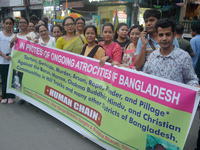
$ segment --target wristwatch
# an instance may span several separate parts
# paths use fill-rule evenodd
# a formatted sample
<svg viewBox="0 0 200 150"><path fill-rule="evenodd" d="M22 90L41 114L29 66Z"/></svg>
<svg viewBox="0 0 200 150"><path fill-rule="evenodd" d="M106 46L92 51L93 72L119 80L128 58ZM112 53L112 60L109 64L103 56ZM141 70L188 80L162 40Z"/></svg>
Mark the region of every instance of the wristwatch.
<svg viewBox="0 0 200 150"><path fill-rule="evenodd" d="M109 56L108 55L109 59L108 57L107 62L112 58Z"/></svg>

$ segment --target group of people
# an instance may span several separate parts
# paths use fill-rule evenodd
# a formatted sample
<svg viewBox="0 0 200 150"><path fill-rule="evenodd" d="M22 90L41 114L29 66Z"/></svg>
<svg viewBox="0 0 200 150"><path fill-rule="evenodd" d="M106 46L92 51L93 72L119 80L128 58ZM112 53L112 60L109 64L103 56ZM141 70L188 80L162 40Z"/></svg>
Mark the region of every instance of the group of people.
<svg viewBox="0 0 200 150"><path fill-rule="evenodd" d="M14 94L6 93L6 85L7 80L11 49L18 37L26 39L45 46L54 47L59 49L93 58L99 60L99 64L102 68L106 61L119 67L124 67L133 69L164 78L194 86L199 87L200 67L200 46L198 40L200 32L200 25L193 26L191 34L196 37L189 42L182 41L181 35L183 34L184 27L181 25L176 25L175 21L165 18L161 19L161 15L160 11L153 9L145 10L143 17L145 22L145 29L139 25L134 25L129 29L128 25L124 23L119 23L115 32L112 23L105 23L102 28L102 33L103 41L97 41L97 29L95 26L91 25L86 26L84 18L80 17L75 20L71 17L67 17L63 20L62 27L58 25L55 25L49 28L48 23L45 19L40 20L36 23L30 22L25 18L21 18L19 21L19 27L21 32L14 35L13 32L14 21L10 16L3 21L4 29L0 34L0 72L2 80L2 98L1 103L13 103ZM199 144L197 150L200 150ZM198 145L200 142L198 138Z"/></svg>

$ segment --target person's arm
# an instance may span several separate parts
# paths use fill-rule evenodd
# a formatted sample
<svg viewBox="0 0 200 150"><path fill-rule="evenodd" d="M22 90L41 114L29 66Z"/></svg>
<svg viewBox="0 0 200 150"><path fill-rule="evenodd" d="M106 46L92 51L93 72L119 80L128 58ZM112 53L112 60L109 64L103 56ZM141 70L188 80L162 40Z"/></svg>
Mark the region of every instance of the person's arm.
<svg viewBox="0 0 200 150"><path fill-rule="evenodd" d="M132 59L133 60L132 63L130 64L130 66L127 65L125 65L126 62L124 62L124 57L125 55L123 56L123 59L122 59L122 64L118 64L117 66L119 67L125 67L125 68L135 69L134 62L133 58ZM131 50L131 46L130 47L131 43L126 47L126 49L124 50L124 54L126 51ZM133 57L133 56L132 57Z"/></svg>
<svg viewBox="0 0 200 150"><path fill-rule="evenodd" d="M12 39L10 43L10 47L11 49L14 45L16 41L17 43L17 36L15 35Z"/></svg>
<svg viewBox="0 0 200 150"><path fill-rule="evenodd" d="M101 58L99 64L100 67L103 67L106 61L110 61L111 57L110 59L110 56L105 56Z"/></svg>
<svg viewBox="0 0 200 150"><path fill-rule="evenodd" d="M192 58L194 56L194 52L191 52L190 55Z"/></svg>
<svg viewBox="0 0 200 150"><path fill-rule="evenodd" d="M190 44L193 50L195 56L196 53L196 49L197 51L195 44L195 42L192 38L190 41Z"/></svg>
<svg viewBox="0 0 200 150"><path fill-rule="evenodd" d="M191 57L195 56L194 55L194 52L192 48L190 43L188 42L187 50Z"/></svg>
<svg viewBox="0 0 200 150"><path fill-rule="evenodd" d="M39 40L35 38L33 41L33 42L38 43L39 43Z"/></svg>
<svg viewBox="0 0 200 150"><path fill-rule="evenodd" d="M182 62L182 65L183 69L182 74L183 72L183 77L184 83L189 85L194 86L199 85L198 82L199 81L197 75L195 73L193 66L192 59L189 55L188 53L186 54L189 56L185 57L183 64Z"/></svg>
<svg viewBox="0 0 200 150"><path fill-rule="evenodd" d="M113 64L110 65L116 65L121 63L122 55L122 51L120 46L117 42L117 45L116 43L112 50L112 56L106 56L100 59L100 60L99 64L102 68L105 63L107 61Z"/></svg>
<svg viewBox="0 0 200 150"><path fill-rule="evenodd" d="M154 54L155 53L151 53L151 54L146 62L144 66L144 71L142 72L149 74L151 74L150 67L152 66L151 62L152 64L152 58L154 60L155 59Z"/></svg>
<svg viewBox="0 0 200 150"><path fill-rule="evenodd" d="M52 45L53 48L55 48L56 44L55 38Z"/></svg>
<svg viewBox="0 0 200 150"><path fill-rule="evenodd" d="M4 55L0 50L0 56L4 57L6 59L11 60L11 56L8 56Z"/></svg>
<svg viewBox="0 0 200 150"><path fill-rule="evenodd" d="M138 55L136 55L136 57L134 61L134 62L136 69L136 70L141 71L145 63L146 59L146 46L142 46L141 49L140 54Z"/></svg>
<svg viewBox="0 0 200 150"><path fill-rule="evenodd" d="M32 32L30 32L26 37L27 39L32 41L37 37L36 33Z"/></svg>
<svg viewBox="0 0 200 150"><path fill-rule="evenodd" d="M124 64L115 64L119 67L129 68L130 67Z"/></svg>
<svg viewBox="0 0 200 150"><path fill-rule="evenodd" d="M196 73L198 78L200 79L200 55L199 56L195 67L195 71Z"/></svg>
<svg viewBox="0 0 200 150"><path fill-rule="evenodd" d="M121 65L119 62L118 66L121 67L119 66L123 67L123 64L127 62L124 61L125 54L124 56L123 54ZM125 53L126 51L130 49L129 48L131 44L130 42L127 47L127 45L126 45L124 50L124 55Z"/></svg>
<svg viewBox="0 0 200 150"><path fill-rule="evenodd" d="M117 61L112 61L111 65L114 66L114 65L118 65L121 64Z"/></svg>
<svg viewBox="0 0 200 150"><path fill-rule="evenodd" d="M120 63L121 63L122 57L122 51L120 45L117 43L112 50L112 59L111 57L112 61L114 61L117 63L112 62L114 65L118 63L117 62Z"/></svg>
<svg viewBox="0 0 200 150"><path fill-rule="evenodd" d="M135 59L134 64L136 68L136 70L140 71L140 69L141 71L144 65L146 60L146 49L148 42L148 38L147 33L145 30L141 32L141 37L138 42L136 54L137 55Z"/></svg>
<svg viewBox="0 0 200 150"><path fill-rule="evenodd" d="M136 70L140 71L140 69L141 71L145 63L146 59L146 50L147 44L145 43L143 44L141 39L139 39L137 46L136 57L134 61L134 64L136 68Z"/></svg>
<svg viewBox="0 0 200 150"><path fill-rule="evenodd" d="M99 47L95 55L97 57L95 58L99 60L104 57L105 57L105 50L101 47Z"/></svg>
<svg viewBox="0 0 200 150"><path fill-rule="evenodd" d="M173 41L173 45L174 45L178 48L180 48L177 38L175 37Z"/></svg>

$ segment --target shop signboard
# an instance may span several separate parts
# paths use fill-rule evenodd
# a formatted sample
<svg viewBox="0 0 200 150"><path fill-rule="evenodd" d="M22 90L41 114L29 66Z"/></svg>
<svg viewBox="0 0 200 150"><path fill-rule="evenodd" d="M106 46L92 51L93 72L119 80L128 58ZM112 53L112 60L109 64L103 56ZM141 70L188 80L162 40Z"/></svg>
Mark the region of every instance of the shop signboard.
<svg viewBox="0 0 200 150"><path fill-rule="evenodd" d="M74 2L68 2L68 8L71 8L69 7L74 8L79 8L83 7L83 2L81 1L78 1ZM63 2L62 5L65 6L66 6L66 2Z"/></svg>
<svg viewBox="0 0 200 150"><path fill-rule="evenodd" d="M44 4L45 8L47 6L53 6L54 2L53 0L44 0ZM59 6L59 0L55 0L55 6Z"/></svg>
<svg viewBox="0 0 200 150"><path fill-rule="evenodd" d="M112 0L112 2L120 2L118 3L123 2L129 2L134 3L135 0ZM110 2L110 0L89 0L90 3L95 2Z"/></svg>
<svg viewBox="0 0 200 150"><path fill-rule="evenodd" d="M23 1L15 0L10 0L10 6L24 6Z"/></svg>
<svg viewBox="0 0 200 150"><path fill-rule="evenodd" d="M10 0L0 0L0 6L3 7L9 7L10 5Z"/></svg>
<svg viewBox="0 0 200 150"><path fill-rule="evenodd" d="M34 5L41 4L43 5L43 0L30 0L30 5ZM54 0L52 0L52 1L53 1Z"/></svg>

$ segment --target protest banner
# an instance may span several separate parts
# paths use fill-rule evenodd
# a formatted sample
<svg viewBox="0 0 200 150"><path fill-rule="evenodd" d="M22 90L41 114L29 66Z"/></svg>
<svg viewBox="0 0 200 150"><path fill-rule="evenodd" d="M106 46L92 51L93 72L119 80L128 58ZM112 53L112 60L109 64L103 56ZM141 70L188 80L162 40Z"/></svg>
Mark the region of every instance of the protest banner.
<svg viewBox="0 0 200 150"><path fill-rule="evenodd" d="M192 123L199 101L198 88L193 87L133 70L114 67L106 64L101 68L98 61L93 59L53 48L45 47L19 38L12 52L12 59L9 71L8 84L7 90L22 98L53 116L83 135L101 146L107 149L143 150L161 146L169 150L174 150L183 149L185 141Z"/></svg>

